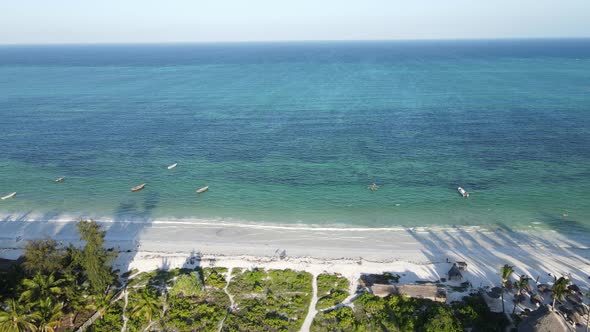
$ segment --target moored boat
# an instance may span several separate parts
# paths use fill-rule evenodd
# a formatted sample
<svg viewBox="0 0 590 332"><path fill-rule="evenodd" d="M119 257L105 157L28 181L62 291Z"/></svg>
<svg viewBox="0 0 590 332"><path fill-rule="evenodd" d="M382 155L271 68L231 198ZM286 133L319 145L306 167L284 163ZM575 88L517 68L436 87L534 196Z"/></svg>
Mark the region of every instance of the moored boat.
<svg viewBox="0 0 590 332"><path fill-rule="evenodd" d="M16 192L12 192L14 193L11 193L0 198L1 200L5 200L13 197L16 196Z"/></svg>
<svg viewBox="0 0 590 332"><path fill-rule="evenodd" d="M54 182L59 183L59 182L63 182L65 179L65 177L60 177L56 179L55 178Z"/></svg>
<svg viewBox="0 0 590 332"><path fill-rule="evenodd" d="M141 184L132 188L131 189L132 192L138 191L143 189L146 185L145 183L143 184Z"/></svg>
<svg viewBox="0 0 590 332"><path fill-rule="evenodd" d="M206 186L201 188L197 190L196 189L196 193L202 193L208 190L209 188L209 186Z"/></svg>
<svg viewBox="0 0 590 332"><path fill-rule="evenodd" d="M458 187L458 191L462 196L462 197L466 198L469 197L469 193L463 188L462 187Z"/></svg>
<svg viewBox="0 0 590 332"><path fill-rule="evenodd" d="M168 168L166 169L170 169L168 170L175 168L178 164L179 163L175 163L166 167Z"/></svg>

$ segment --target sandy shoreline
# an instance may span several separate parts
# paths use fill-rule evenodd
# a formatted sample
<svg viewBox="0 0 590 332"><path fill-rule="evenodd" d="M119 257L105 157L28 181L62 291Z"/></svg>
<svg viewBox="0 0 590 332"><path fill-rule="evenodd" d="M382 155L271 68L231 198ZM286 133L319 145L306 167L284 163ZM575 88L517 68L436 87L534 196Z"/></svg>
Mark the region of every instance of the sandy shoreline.
<svg viewBox="0 0 590 332"><path fill-rule="evenodd" d="M345 228L222 224L180 221L153 221L148 222L101 222L107 233L107 245L121 251L114 267L123 271L133 267L143 271L166 267L203 266L289 268L317 273L325 271L342 273L353 280L363 273L390 271L403 274L406 281L433 280L444 277L450 265L447 261L466 261L469 265L469 272L465 277L475 286L498 285L498 268L504 264L514 265L517 274L525 274L544 283L554 279L547 274L567 275L580 286L590 286L590 237L562 234L556 231L538 231L487 230L475 227L430 229L426 228L403 229L399 228ZM16 258L21 254L27 240L51 237L63 243L79 243L74 221L29 221L4 219L0 224L0 258Z"/></svg>

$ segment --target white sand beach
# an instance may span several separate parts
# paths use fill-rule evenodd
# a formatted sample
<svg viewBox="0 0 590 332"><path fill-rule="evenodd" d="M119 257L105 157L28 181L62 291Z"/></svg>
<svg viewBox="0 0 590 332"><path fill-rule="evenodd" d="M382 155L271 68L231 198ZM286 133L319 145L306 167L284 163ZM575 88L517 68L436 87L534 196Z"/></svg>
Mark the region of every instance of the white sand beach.
<svg viewBox="0 0 590 332"><path fill-rule="evenodd" d="M572 236L554 231L535 229L516 231L500 228L489 230L476 227L426 228L337 228L296 225L291 226L238 224L180 220L174 221L120 222L100 222L107 231L107 245L121 251L115 263L115 268L124 271L133 268L143 271L156 269L189 266L259 267L268 268L305 270L313 273L338 272L356 281L361 273L395 272L406 282L444 278L451 264L446 262L465 261L469 266L465 277L474 287L499 285L498 269L504 264L515 265L515 273L527 275L540 282L551 282L554 276L567 275L579 286L590 286L590 239L580 237L574 240ZM6 217L0 223L0 258L17 258L21 253L28 239L52 238L63 243L79 243L75 222L66 220L36 221Z"/></svg>

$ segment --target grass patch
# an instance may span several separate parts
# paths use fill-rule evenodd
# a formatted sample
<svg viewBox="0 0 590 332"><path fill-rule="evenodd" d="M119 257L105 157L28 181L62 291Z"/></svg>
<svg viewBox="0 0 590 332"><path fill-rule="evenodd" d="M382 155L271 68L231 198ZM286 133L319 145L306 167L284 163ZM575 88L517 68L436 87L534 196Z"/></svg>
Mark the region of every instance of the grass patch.
<svg viewBox="0 0 590 332"><path fill-rule="evenodd" d="M350 295L349 291L350 283L348 279L338 274L324 274L326 273L318 275L317 279L318 295L318 301L315 308L319 310L328 308L340 303Z"/></svg>

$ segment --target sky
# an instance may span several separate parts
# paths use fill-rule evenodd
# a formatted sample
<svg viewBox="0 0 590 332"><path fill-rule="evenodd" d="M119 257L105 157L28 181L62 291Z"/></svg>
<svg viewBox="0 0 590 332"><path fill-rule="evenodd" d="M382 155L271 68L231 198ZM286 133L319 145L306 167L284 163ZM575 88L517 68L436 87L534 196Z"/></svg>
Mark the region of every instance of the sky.
<svg viewBox="0 0 590 332"><path fill-rule="evenodd" d="M590 0L292 0L88 0L0 0L0 44L93 43L205 42L258 41L437 39L522 38L590 37Z"/></svg>

